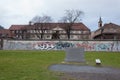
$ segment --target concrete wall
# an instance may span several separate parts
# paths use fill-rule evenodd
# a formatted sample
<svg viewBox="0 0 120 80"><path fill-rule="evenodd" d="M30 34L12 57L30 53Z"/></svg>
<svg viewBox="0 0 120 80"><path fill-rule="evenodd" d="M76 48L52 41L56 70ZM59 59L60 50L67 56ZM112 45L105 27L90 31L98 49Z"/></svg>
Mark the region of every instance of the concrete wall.
<svg viewBox="0 0 120 80"><path fill-rule="evenodd" d="M72 47L84 47L86 51L120 51L120 41L20 41L8 40L4 40L3 49L4 50L64 50L65 48Z"/></svg>

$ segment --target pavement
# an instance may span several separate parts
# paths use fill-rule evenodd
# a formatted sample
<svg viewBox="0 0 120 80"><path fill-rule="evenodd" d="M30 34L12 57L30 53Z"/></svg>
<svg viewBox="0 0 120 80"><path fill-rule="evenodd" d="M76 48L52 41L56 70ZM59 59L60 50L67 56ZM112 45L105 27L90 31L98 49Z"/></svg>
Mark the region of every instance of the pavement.
<svg viewBox="0 0 120 80"><path fill-rule="evenodd" d="M60 80L120 80L120 69L116 68L107 67L97 66L98 67L92 66L88 66L84 65L86 66L82 65L83 66L78 65L66 64L54 64L56 65L52 65L49 67L49 71L50 70L63 73L63 75L59 76L60 78Z"/></svg>

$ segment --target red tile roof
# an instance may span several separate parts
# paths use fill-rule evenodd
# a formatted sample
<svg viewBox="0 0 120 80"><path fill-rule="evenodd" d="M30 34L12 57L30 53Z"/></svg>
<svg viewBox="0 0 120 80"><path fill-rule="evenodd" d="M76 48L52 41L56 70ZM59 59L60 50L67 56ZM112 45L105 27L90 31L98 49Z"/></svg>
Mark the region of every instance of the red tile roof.
<svg viewBox="0 0 120 80"><path fill-rule="evenodd" d="M33 29L38 29L37 26L44 25L44 27L42 28L48 29L52 29L59 26L60 27L64 29L65 29L66 25L70 24L68 23L36 23L33 25L13 25L8 29L11 30L20 30L24 29L28 30ZM82 23L74 23L72 27L73 30L86 30L84 31L88 30L86 31L90 30L87 26Z"/></svg>
<svg viewBox="0 0 120 80"><path fill-rule="evenodd" d="M116 29L120 29L120 25L119 25L112 23L107 23L103 25L104 26L100 28L95 31L96 32L101 30L102 29L110 29L111 28Z"/></svg>
<svg viewBox="0 0 120 80"><path fill-rule="evenodd" d="M106 24L102 27L107 28L120 28L120 26L116 24L112 23L107 23L109 24Z"/></svg>
<svg viewBox="0 0 120 80"><path fill-rule="evenodd" d="M88 27L82 23L75 23L72 28L74 29L87 30L91 30L89 29L88 28Z"/></svg>
<svg viewBox="0 0 120 80"><path fill-rule="evenodd" d="M11 32L7 29L0 29L0 33L4 33L2 34L6 33L8 33Z"/></svg>
<svg viewBox="0 0 120 80"><path fill-rule="evenodd" d="M24 29L26 25L10 25L12 26L8 29L11 30L19 30Z"/></svg>

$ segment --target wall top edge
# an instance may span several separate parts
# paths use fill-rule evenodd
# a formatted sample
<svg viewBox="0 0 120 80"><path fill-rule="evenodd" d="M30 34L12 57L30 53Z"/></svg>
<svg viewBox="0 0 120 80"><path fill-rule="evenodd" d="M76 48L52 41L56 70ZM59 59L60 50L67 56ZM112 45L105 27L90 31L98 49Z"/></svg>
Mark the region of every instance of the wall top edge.
<svg viewBox="0 0 120 80"><path fill-rule="evenodd" d="M89 40L91 39L87 40L46 40L48 39L42 40L15 40L11 39L13 40L9 39L5 39L3 40L10 41L120 41L120 40L113 40L109 39L103 40Z"/></svg>

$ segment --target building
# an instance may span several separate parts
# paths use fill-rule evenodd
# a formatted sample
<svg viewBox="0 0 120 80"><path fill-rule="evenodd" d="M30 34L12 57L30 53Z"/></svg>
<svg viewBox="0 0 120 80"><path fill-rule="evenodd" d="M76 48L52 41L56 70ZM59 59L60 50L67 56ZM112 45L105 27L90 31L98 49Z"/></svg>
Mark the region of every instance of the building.
<svg viewBox="0 0 120 80"><path fill-rule="evenodd" d="M12 37L11 33L9 29L0 29L0 38L11 38Z"/></svg>
<svg viewBox="0 0 120 80"><path fill-rule="evenodd" d="M35 24L30 23L27 25L11 25L11 27L9 29L12 35L12 37L10 38L17 39L31 39L35 40L36 39L49 39L47 40L56 39L68 39L68 37L67 33L68 27L70 24L71 23L33 23ZM79 40L88 39L90 38L90 34L91 32L89 28L82 23L74 23L70 28L70 39L73 40Z"/></svg>
<svg viewBox="0 0 120 80"><path fill-rule="evenodd" d="M120 40L120 25L115 24L113 23L109 23L103 24L103 22L101 18L101 16L98 22L98 27L99 27L96 31L92 32L90 30L87 26L82 23L75 23L71 25L70 23L34 23L34 24L30 22L29 24L25 25L11 25L9 29L0 29L0 38L19 39L30 40L45 40L43 39L54 40L58 39L61 40L69 40L67 39L74 40L86 40L90 39L97 40ZM70 32L67 31L70 30ZM69 35L70 33L70 37Z"/></svg>
<svg viewBox="0 0 120 80"><path fill-rule="evenodd" d="M120 40L120 25L118 25L113 23L109 23L102 25L102 20L100 17L98 24L99 29L98 29L94 32L93 39L106 40Z"/></svg>

